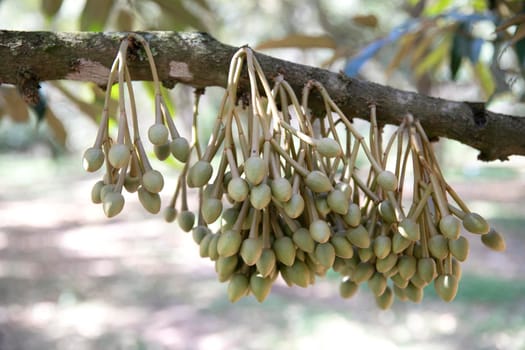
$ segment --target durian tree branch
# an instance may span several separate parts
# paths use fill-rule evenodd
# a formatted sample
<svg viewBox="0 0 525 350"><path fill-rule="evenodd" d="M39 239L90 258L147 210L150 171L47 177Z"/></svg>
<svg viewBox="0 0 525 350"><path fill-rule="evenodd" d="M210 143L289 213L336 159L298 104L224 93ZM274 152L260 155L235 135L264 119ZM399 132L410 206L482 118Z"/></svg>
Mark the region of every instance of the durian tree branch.
<svg viewBox="0 0 525 350"><path fill-rule="evenodd" d="M334 100L348 117L368 119L370 103L376 104L378 123L399 125L408 112L419 119L425 130L431 138L446 137L480 150L479 159L489 161L498 159L505 160L511 155L525 155L525 118L486 111L483 103L459 102L435 98L351 78L326 70L294 63L257 53L257 58L270 80L282 74L299 96L308 80L316 80L322 83ZM0 31L0 84L16 84L27 101L34 102L38 99L38 82L50 80L67 80L92 81L104 87L113 60L117 52L121 40L126 37L126 33L77 33ZM183 83L199 88L214 86L225 87L230 59L237 48L223 44L204 33L142 32L153 51L160 78L165 86L173 87L175 83ZM152 80L151 75L144 51L137 45L135 49L131 46L129 61L131 75L133 80ZM317 107L314 100L313 108L322 108L320 103Z"/></svg>

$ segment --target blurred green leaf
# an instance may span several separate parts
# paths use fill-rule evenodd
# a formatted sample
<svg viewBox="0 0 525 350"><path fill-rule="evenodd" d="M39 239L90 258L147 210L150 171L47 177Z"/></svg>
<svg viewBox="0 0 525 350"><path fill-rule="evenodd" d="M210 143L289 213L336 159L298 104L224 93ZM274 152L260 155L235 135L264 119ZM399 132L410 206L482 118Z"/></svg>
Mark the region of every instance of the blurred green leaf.
<svg viewBox="0 0 525 350"><path fill-rule="evenodd" d="M426 7L423 13L427 16L435 16L441 14L446 9L452 5L453 5L453 1L451 0L435 0L432 5Z"/></svg>
<svg viewBox="0 0 525 350"><path fill-rule="evenodd" d="M425 55L428 52L431 45L435 43L438 37L438 33L434 33L429 31L425 33L425 32L419 34L419 37L417 41L417 44L411 54L411 65L416 66L419 62Z"/></svg>
<svg viewBox="0 0 525 350"><path fill-rule="evenodd" d="M511 36L509 45L514 45L514 47L520 64L523 68L525 65L525 13L521 13L509 19L495 29L496 34L497 33L503 32L516 24L517 28L512 36Z"/></svg>
<svg viewBox="0 0 525 350"><path fill-rule="evenodd" d="M443 61L449 51L450 44L451 40L448 38L443 38L436 48L428 55L415 67L414 72L416 76L420 76L433 68Z"/></svg>
<svg viewBox="0 0 525 350"><path fill-rule="evenodd" d="M42 0L41 3L41 10L43 13L47 18L51 18L55 16L58 12L62 6L63 0Z"/></svg>
<svg viewBox="0 0 525 350"><path fill-rule="evenodd" d="M489 67L485 64L479 61L475 66L476 75L479 81L484 94L486 99L490 98L493 94L495 90L495 82L492 74Z"/></svg>
<svg viewBox="0 0 525 350"><path fill-rule="evenodd" d="M113 100L118 100L119 98L119 88L118 84L115 84L110 87L111 91L110 92L110 98Z"/></svg>
<svg viewBox="0 0 525 350"><path fill-rule="evenodd" d="M519 63L523 69L524 67L525 69L525 39L522 39L517 42L516 42L514 46L518 59Z"/></svg>
<svg viewBox="0 0 525 350"><path fill-rule="evenodd" d="M461 65L463 57L461 53L460 44L458 44L460 40L458 35L455 35L453 41L452 49L450 51L450 65L451 79L454 80L456 79L457 73Z"/></svg>
<svg viewBox="0 0 525 350"><path fill-rule="evenodd" d="M105 92L99 87L95 84L92 84L91 87L95 97L93 104L99 107L101 111L104 107L105 96ZM118 104L118 94L114 95L113 96L113 92L118 91L118 86L114 85L111 92L112 92L111 98L109 100L108 113L111 117L117 114ZM95 120L99 121L100 113Z"/></svg>
<svg viewBox="0 0 525 350"><path fill-rule="evenodd" d="M65 147L67 139L67 133L63 124L55 115L51 109L47 107L46 112L44 119L53 134L53 141L57 142L60 146Z"/></svg>
<svg viewBox="0 0 525 350"><path fill-rule="evenodd" d="M455 80L460 67L465 56L469 56L471 48L471 42L472 40L469 34L469 30L466 24L462 23L462 24L458 26L454 34L452 41L452 47L450 51L450 63L451 79Z"/></svg>
<svg viewBox="0 0 525 350"><path fill-rule="evenodd" d="M476 12L482 12L487 10L488 8L487 4L487 0L471 0L471 5Z"/></svg>
<svg viewBox="0 0 525 350"><path fill-rule="evenodd" d="M326 48L335 49L337 45L333 38L327 35L314 36L298 34L291 34L283 38L270 40L263 42L256 46L256 50L270 49L277 48L284 48L291 47L304 49L313 48Z"/></svg>
<svg viewBox="0 0 525 350"><path fill-rule="evenodd" d="M144 82L144 87L146 92L151 100L151 101L155 101L155 95L154 84L151 82ZM175 110L176 112L175 106L170 98L165 96L165 94L163 94L164 96L164 100L169 113L173 118L175 115ZM155 118L154 117L153 112L152 114L152 118ZM153 123L153 119L152 120Z"/></svg>
<svg viewBox="0 0 525 350"><path fill-rule="evenodd" d="M80 18L80 31L91 31L98 32L103 31L112 9L115 0L88 0L86 2Z"/></svg>

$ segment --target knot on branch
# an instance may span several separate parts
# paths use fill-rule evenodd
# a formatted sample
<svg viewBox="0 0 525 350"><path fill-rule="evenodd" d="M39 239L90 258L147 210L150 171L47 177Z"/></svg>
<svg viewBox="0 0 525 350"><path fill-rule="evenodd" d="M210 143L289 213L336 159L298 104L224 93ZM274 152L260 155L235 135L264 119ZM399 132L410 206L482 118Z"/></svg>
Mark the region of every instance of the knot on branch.
<svg viewBox="0 0 525 350"><path fill-rule="evenodd" d="M474 122L476 126L481 128L485 126L487 122L487 115L486 106L484 102L466 102L466 103L469 107L472 113L472 117Z"/></svg>
<svg viewBox="0 0 525 350"><path fill-rule="evenodd" d="M32 106L39 104L40 100L40 96L39 92L40 86L38 77L31 71L27 69L21 69L18 73L16 86L20 94L26 103Z"/></svg>

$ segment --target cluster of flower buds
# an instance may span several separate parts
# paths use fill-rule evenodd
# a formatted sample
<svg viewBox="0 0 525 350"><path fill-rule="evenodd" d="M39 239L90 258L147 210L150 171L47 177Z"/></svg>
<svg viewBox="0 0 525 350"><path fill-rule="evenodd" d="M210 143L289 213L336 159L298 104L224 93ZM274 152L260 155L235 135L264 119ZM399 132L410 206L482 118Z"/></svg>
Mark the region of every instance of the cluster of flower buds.
<svg viewBox="0 0 525 350"><path fill-rule="evenodd" d="M125 201L122 191L124 189L131 193L137 192L140 202L146 210L152 213L159 213L161 206L159 192L164 188L164 179L160 172L152 168L143 145L138 124L138 119L133 88L127 64L127 55L129 46L140 44L144 49L147 55L155 85L155 121L148 131L148 139L154 146L155 153L159 159L164 160L171 154L181 162L187 161L190 153L189 143L185 138L181 137L169 112L161 92L159 80L151 51L145 39L137 34L130 34L121 44L117 55L112 66L108 81L105 99L105 103L96 139L93 146L86 150L83 157L83 164L86 171L93 172L98 170L105 164L106 172L102 179L95 184L92 190L92 202L102 204L104 212L108 217L113 217L122 211ZM116 139L111 138L108 131L109 121L108 105L111 93L111 86L118 81L119 112L118 119L118 129ZM126 92L129 100L126 102Z"/></svg>
<svg viewBox="0 0 525 350"><path fill-rule="evenodd" d="M177 221L183 230L192 234L202 256L214 260L219 281L228 283L228 297L233 302L251 293L260 302L267 297L275 280L280 276L290 286L308 287L331 268L341 275L340 293L343 298L351 297L365 281L382 309L390 307L396 295L399 300L422 301L424 287L432 282L438 295L445 301L451 301L456 294L461 273L459 263L468 257L469 244L461 229L479 235L486 246L498 251L505 249L503 238L479 215L472 212L444 179L431 144L417 119L409 115L385 143L377 122L375 105L370 105L370 135L363 137L318 82L312 80L304 87L300 102L291 86L280 75L270 85L251 48L243 47L232 58L226 88L207 147L202 150L195 131L192 146L178 134L161 95L154 64L146 42L141 37L134 37L146 50L157 86L155 123L147 133L160 160L172 154L185 165L179 177L175 193L164 213L166 221ZM107 134L107 110L105 110L95 145L84 156L87 171L95 171L106 161L107 175L93 189L93 201L103 202L106 215L115 216L125 203L121 193L122 185L131 192L137 190L141 202L148 211L155 213L161 208L158 193L163 187L162 174L151 168L140 140L131 85L125 62L126 45L124 40L110 77L109 87L118 71L121 100L127 83L130 100L134 138L130 138L124 102L120 101L119 133L114 144ZM314 118L309 108L309 97L313 92L322 98L324 108ZM195 208L188 207L188 191L197 190L199 201ZM238 92L241 77L247 74L250 90L243 95ZM194 108L193 129L198 130L198 108ZM370 165L358 169L357 162L364 160ZM409 198L403 193L409 184L412 190Z"/></svg>

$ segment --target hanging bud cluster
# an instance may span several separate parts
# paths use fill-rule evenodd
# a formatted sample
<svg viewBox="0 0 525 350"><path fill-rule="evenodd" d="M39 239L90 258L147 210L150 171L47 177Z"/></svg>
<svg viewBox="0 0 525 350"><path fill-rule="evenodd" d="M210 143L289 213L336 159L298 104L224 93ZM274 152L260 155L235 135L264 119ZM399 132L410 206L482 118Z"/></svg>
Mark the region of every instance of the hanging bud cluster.
<svg viewBox="0 0 525 350"><path fill-rule="evenodd" d="M122 191L124 189L131 193L137 192L140 201L145 209L152 213L159 213L161 206L159 192L164 188L164 179L160 172L152 168L144 148L140 134L134 94L130 75L127 64L127 52L130 44L140 44L144 49L147 55L155 85L155 116L153 125L148 129L148 139L154 146L155 153L159 159L164 160L171 154L183 163L188 159L190 148L187 140L180 136L169 112L160 90L160 85L152 54L146 41L139 34L130 34L129 38L122 41L117 55L112 66L108 81L105 99L105 103L96 139L94 145L86 150L83 157L83 164L86 171L93 172L105 165L106 172L102 180L98 181L92 189L92 202L97 203L102 203L103 209L107 217L113 217L122 211L125 201ZM118 131L115 139L110 136L108 131L109 121L108 103L111 95L111 86L118 81L119 110L118 121Z"/></svg>
<svg viewBox="0 0 525 350"><path fill-rule="evenodd" d="M424 287L432 283L438 295L445 301L451 301L456 294L461 273L459 262L467 259L469 247L464 231L480 235L483 243L494 250L503 250L505 246L502 236L491 228L483 218L470 210L444 179L428 138L417 120L409 115L385 143L377 122L375 105L370 105L370 136L366 138L358 132L320 83L312 81L305 86L300 101L289 84L281 75L270 85L252 51L245 46L232 57L227 87L207 146L202 150L195 131L192 147L178 135L159 92L156 119L148 134L159 158L171 153L185 163L174 195L164 214L167 221L177 220L183 230L192 233L201 255L214 261L219 281L228 283L228 297L233 303L249 293L262 302L270 292L272 285L279 276L290 286L307 287L332 269L341 275L340 293L343 298L351 297L365 281L381 309L390 307L396 295L399 300L422 301ZM133 143L127 130L126 113L121 111L117 141L112 143L107 135L107 120L102 122L94 147L86 151L85 162L89 171L97 170L105 161L109 175L95 185L93 200L102 201L107 215L112 217L123 208L122 185L135 178L141 201L146 209L154 213L159 211L158 193L162 188L162 176L151 168L142 148L135 121ZM309 114L309 97L314 93L321 98L324 106L322 116ZM116 61L120 78L121 64L124 72L119 88L126 80L131 101L133 100L124 57L121 53ZM239 106L239 83L246 74L250 92L241 99L247 107ZM199 195L198 207L188 207L188 191L196 189ZM125 148L120 163L113 159L112 150L117 145ZM198 131L198 93L192 128ZM117 195L122 204L110 211ZM404 196L404 190L410 184L412 196ZM370 165L358 168L355 164L364 160ZM140 41L147 50L147 43Z"/></svg>

